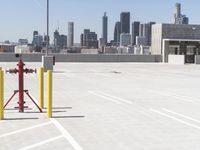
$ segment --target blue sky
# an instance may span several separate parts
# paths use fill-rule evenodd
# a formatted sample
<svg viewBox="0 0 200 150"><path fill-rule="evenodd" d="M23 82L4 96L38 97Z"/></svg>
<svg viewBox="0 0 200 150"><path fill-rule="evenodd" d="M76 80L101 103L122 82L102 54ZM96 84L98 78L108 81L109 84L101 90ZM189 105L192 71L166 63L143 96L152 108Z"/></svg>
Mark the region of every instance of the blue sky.
<svg viewBox="0 0 200 150"><path fill-rule="evenodd" d="M67 22L72 21L75 23L75 42L80 42L80 34L82 33L83 29L88 28L97 33L99 38L101 37L102 23L102 17L104 12L108 12L107 13L109 20L108 31L109 37L108 35L109 40L113 39L114 23L120 19L120 13L123 11L131 11L131 22L136 21L140 21L143 23L151 21L154 21L158 23L169 23L173 22L174 4L179 1L182 5L182 13L188 16L191 24L200 24L199 9L200 1L196 0L181 0L177 1L173 0L50 0L50 22L51 42L53 38L53 31L59 27L60 27L60 34L67 34ZM0 10L1 25L0 26L0 41L10 40L11 41L16 41L20 38L27 38L31 43L32 39L32 31L37 30L43 35L46 31L46 0L0 0L1 9Z"/></svg>

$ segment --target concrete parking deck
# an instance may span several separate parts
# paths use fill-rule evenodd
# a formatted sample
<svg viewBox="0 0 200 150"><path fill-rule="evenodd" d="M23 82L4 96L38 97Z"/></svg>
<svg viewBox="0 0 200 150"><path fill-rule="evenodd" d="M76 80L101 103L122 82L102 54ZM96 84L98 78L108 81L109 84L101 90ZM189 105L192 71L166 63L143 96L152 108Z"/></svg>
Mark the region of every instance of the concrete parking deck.
<svg viewBox="0 0 200 150"><path fill-rule="evenodd" d="M26 105L30 107L23 113L18 113L18 110L12 109L16 106L17 96L8 106L5 111L5 120L0 121L0 150L14 150L18 149L23 150L31 149L44 150L60 150L58 149L67 150L200 150L200 83L200 66L196 65L179 65L157 64L135 63L56 63L55 70L53 76L54 91L53 102L53 119L48 119L44 109L44 113L39 112L29 99L26 99ZM25 86L37 102L38 99L38 76L35 74L25 75ZM13 90L17 88L17 75L5 74L5 102L11 95ZM0 64L5 69L15 68L16 63L0 63ZM25 67L32 68L38 68L41 63L27 63Z"/></svg>

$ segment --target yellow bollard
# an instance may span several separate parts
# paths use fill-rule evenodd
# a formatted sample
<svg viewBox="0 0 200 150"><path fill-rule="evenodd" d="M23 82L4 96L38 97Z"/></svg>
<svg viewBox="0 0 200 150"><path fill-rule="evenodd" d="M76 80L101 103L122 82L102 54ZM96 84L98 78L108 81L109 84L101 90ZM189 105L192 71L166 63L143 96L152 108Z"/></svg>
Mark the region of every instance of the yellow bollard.
<svg viewBox="0 0 200 150"><path fill-rule="evenodd" d="M0 120L3 120L4 118L4 71L2 70L0 70Z"/></svg>
<svg viewBox="0 0 200 150"><path fill-rule="evenodd" d="M53 71L49 70L47 72L47 112L48 118L51 118L52 116L52 72Z"/></svg>
<svg viewBox="0 0 200 150"><path fill-rule="evenodd" d="M44 68L42 67L40 68L39 69L39 106L42 110L44 107Z"/></svg>

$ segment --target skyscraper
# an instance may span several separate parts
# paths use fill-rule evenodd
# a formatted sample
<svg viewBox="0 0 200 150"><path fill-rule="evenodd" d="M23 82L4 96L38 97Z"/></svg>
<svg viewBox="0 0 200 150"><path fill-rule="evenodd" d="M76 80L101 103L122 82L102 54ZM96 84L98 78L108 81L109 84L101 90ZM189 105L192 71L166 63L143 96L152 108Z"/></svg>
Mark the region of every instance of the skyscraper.
<svg viewBox="0 0 200 150"><path fill-rule="evenodd" d="M140 24L139 27L139 36L143 36L143 25L145 24Z"/></svg>
<svg viewBox="0 0 200 150"><path fill-rule="evenodd" d="M145 39L146 43L145 45L148 46L152 45L151 44L151 36L152 32L151 34L152 25L156 23L154 22L148 22L150 23L140 24L140 29L139 29L140 31L139 35L140 37L144 37L146 40Z"/></svg>
<svg viewBox="0 0 200 150"><path fill-rule="evenodd" d="M34 31L33 33L33 37L39 34L38 31Z"/></svg>
<svg viewBox="0 0 200 150"><path fill-rule="evenodd" d="M82 34L81 35L81 46L89 48L98 48L98 44L97 35L95 32L90 32L90 30L88 29L84 29L84 33Z"/></svg>
<svg viewBox="0 0 200 150"><path fill-rule="evenodd" d="M150 27L149 32L149 33L148 37L149 35L148 40L148 45L151 46L152 36L152 25L156 24L156 22L149 22L149 29Z"/></svg>
<svg viewBox="0 0 200 150"><path fill-rule="evenodd" d="M174 24L189 24L189 19L190 18L186 17L186 15L182 15L181 12L181 4L180 3L176 3L175 6L174 22Z"/></svg>
<svg viewBox="0 0 200 150"><path fill-rule="evenodd" d="M67 46L67 36L65 35L60 35L57 29L54 33L54 42L55 52L57 52L57 53L61 51L59 50L66 48Z"/></svg>
<svg viewBox="0 0 200 150"><path fill-rule="evenodd" d="M74 44L74 23L72 22L68 22L68 40L67 44L68 42L68 47L72 47Z"/></svg>
<svg viewBox="0 0 200 150"><path fill-rule="evenodd" d="M128 33L121 33L120 36L120 46L127 46L131 45L131 35Z"/></svg>
<svg viewBox="0 0 200 150"><path fill-rule="evenodd" d="M67 47L67 35L60 35L60 39L61 43L60 42L61 46L59 46L63 49Z"/></svg>
<svg viewBox="0 0 200 150"><path fill-rule="evenodd" d="M130 12L122 12L120 15L121 29L121 33L130 33Z"/></svg>
<svg viewBox="0 0 200 150"><path fill-rule="evenodd" d="M103 18L103 23L102 28L103 26L102 31L102 37L105 41L105 43L107 43L108 29L108 16L107 18L106 13L105 11Z"/></svg>
<svg viewBox="0 0 200 150"><path fill-rule="evenodd" d="M42 49L43 45L43 36L39 35L38 31L34 31L33 34L33 38L32 43L34 47L41 47Z"/></svg>
<svg viewBox="0 0 200 150"><path fill-rule="evenodd" d="M144 36L146 40L146 44L144 45L149 46L149 42L150 32L150 24L149 23L145 23L144 25L143 23L143 38Z"/></svg>
<svg viewBox="0 0 200 150"><path fill-rule="evenodd" d="M121 23L120 22L116 22L114 32L114 43L115 41L118 45L120 41L121 27Z"/></svg>
<svg viewBox="0 0 200 150"><path fill-rule="evenodd" d="M139 34L140 22L133 22L132 25L132 45L135 45L136 43L136 36L139 36Z"/></svg>

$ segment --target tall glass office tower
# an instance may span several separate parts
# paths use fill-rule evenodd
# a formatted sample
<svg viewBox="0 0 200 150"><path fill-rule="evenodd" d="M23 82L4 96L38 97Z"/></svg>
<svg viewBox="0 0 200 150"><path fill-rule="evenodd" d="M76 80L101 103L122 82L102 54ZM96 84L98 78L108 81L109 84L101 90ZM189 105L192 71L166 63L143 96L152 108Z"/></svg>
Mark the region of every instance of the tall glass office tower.
<svg viewBox="0 0 200 150"><path fill-rule="evenodd" d="M121 33L130 33L130 12L122 12L120 15L121 29Z"/></svg>
<svg viewBox="0 0 200 150"><path fill-rule="evenodd" d="M107 18L106 13L105 11L103 18L102 31L102 37L105 41L105 43L107 43L108 31L108 16Z"/></svg>

